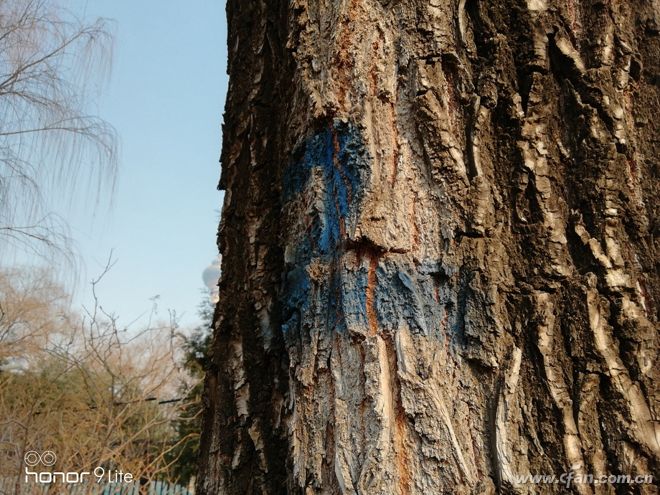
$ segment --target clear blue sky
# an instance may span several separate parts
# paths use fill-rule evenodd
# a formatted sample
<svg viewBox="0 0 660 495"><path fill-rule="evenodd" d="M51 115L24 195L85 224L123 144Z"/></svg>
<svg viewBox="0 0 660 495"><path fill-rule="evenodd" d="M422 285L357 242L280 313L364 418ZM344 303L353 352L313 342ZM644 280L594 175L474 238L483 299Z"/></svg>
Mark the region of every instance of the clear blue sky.
<svg viewBox="0 0 660 495"><path fill-rule="evenodd" d="M223 1L219 0L72 0L68 8L87 19L102 17L113 19L116 33L112 74L100 101L97 113L115 127L121 139L120 169L112 207L102 206L93 217L89 212L70 216L73 235L85 266L83 280L79 285L78 300L88 300L87 281L100 271L112 249L117 262L99 287L100 300L105 309L118 315L124 324L151 308L150 298L159 294L159 315L165 317L169 308L181 315L183 325L197 323L197 306L203 298L201 273L217 254L215 239L222 196L216 189L220 171L221 121L227 84L226 69L226 25Z"/></svg>

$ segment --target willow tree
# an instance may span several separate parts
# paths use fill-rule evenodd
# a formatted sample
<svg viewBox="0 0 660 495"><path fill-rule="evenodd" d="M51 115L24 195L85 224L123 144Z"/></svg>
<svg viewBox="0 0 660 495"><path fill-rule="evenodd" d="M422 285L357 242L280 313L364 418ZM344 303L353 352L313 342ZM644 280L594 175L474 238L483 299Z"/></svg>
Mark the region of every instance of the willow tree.
<svg viewBox="0 0 660 495"><path fill-rule="evenodd" d="M566 493L657 493L657 485L526 484L526 475L645 475L659 470L658 311L660 292L658 269L658 102L660 5L655 0L459 0L368 0L251 2L228 0L230 89L225 116L221 187L226 193L219 239L223 262L211 367L206 380L206 412L198 493L411 494Z"/></svg>
<svg viewBox="0 0 660 495"><path fill-rule="evenodd" d="M67 272L77 267L67 222L52 208L73 204L72 195L88 203L99 203L104 193L112 191L116 173L118 146L116 132L108 122L89 113L99 93L110 65L113 38L109 21L104 19L92 21L78 18L59 0L0 0L0 262L11 261L17 253L38 255L53 265L55 261L67 261Z"/></svg>

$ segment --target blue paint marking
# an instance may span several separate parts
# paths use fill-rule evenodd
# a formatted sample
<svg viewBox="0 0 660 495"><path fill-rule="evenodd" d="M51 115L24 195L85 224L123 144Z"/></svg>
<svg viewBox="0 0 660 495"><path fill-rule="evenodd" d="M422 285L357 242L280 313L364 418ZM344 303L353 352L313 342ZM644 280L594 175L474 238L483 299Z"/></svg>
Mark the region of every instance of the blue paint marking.
<svg viewBox="0 0 660 495"><path fill-rule="evenodd" d="M301 314L305 313L309 306L311 298L311 293L312 285L309 277L304 267L295 267L287 273L285 283L287 296L285 306L283 309L283 321L282 330L286 333L291 330L296 330L301 322Z"/></svg>
<svg viewBox="0 0 660 495"><path fill-rule="evenodd" d="M285 172L283 179L283 199L285 203L293 200L308 190L314 170L320 170L323 183L323 210L315 221L319 221L319 231L315 233L316 246L319 252L309 254L334 255L341 240L341 222L348 226L352 208L361 198L369 169L367 161L367 153L357 128L350 124L337 121L307 139L294 151L294 159Z"/></svg>
<svg viewBox="0 0 660 495"><path fill-rule="evenodd" d="M347 327L345 315L344 301L346 293L344 291L342 285L343 280L339 271L335 271L330 278L330 283L326 295L325 305L327 308L327 313L325 318L327 331L336 331L341 333L345 332Z"/></svg>
<svg viewBox="0 0 660 495"><path fill-rule="evenodd" d="M412 332L427 335L429 330L424 309L428 287L428 277L419 277L416 272L412 276L404 268L393 262L389 262L379 268L378 275L378 285L376 291L376 303L380 326L396 330L405 323Z"/></svg>
<svg viewBox="0 0 660 495"><path fill-rule="evenodd" d="M369 260L364 258L359 268L344 269L340 258L343 252L342 236L351 232L357 217L357 212L369 179L369 157L357 126L336 121L307 138L294 150L293 157L283 174L282 197L284 208L291 214L301 213L294 246L288 246L289 270L282 282L281 303L282 332L289 345L297 345L311 330L344 333L349 328L368 328L367 295ZM404 326L419 335L444 339L447 331L449 340L460 345L464 341L465 327L476 324L466 319L470 296L467 278L460 273L460 267L449 265L444 260L428 259L417 265L384 257L378 263L374 299L379 331L395 332ZM311 270L312 263L319 266ZM342 223L347 232L342 233Z"/></svg>
<svg viewBox="0 0 660 495"><path fill-rule="evenodd" d="M282 330L291 343L315 326L322 325L327 332L345 332L347 328L367 328L369 324L366 298L368 282L368 260L364 260L359 269L346 271L338 261L342 253L342 235L351 232L369 177L369 157L357 126L336 121L307 138L294 150L293 157L283 174L282 197L284 206L313 216L299 219L306 226L305 234L296 239L290 259L291 264L282 286ZM405 326L417 334L444 338L443 325L447 325L457 333L463 332L455 323L463 301L456 297L455 284L449 280L459 268L447 266L440 260L426 260L418 266L382 259L378 265L376 275L378 281L374 294L379 329L394 332ZM326 270L318 279L310 279L309 266L315 261ZM436 282L434 277L441 274L443 279L436 296ZM347 232L342 234L342 223Z"/></svg>
<svg viewBox="0 0 660 495"><path fill-rule="evenodd" d="M360 270L350 273L350 278L344 274L341 291L342 295L342 311L347 322L354 326L366 328L368 324L366 308L366 297L368 281L368 268L364 265Z"/></svg>
<svg viewBox="0 0 660 495"><path fill-rule="evenodd" d="M314 217L309 219L306 234L299 239L293 249L292 267L283 282L282 305L282 329L286 334L300 328L314 318L309 312L323 312L328 330L341 331L346 328L347 319L366 319L363 309L367 281L366 272L348 280L339 271L333 272L329 280L318 282L322 285L315 287L306 270L313 260L318 259L328 266L341 254L342 222L348 231L351 224L351 216L361 200L369 172L368 155L359 130L352 124L335 121L305 140L293 151L293 158L283 174L282 197L284 205L299 200L315 206Z"/></svg>
<svg viewBox="0 0 660 495"><path fill-rule="evenodd" d="M408 274L400 270L397 274L399 279L401 282L408 290L412 292L416 292L416 288L414 285L412 280Z"/></svg>

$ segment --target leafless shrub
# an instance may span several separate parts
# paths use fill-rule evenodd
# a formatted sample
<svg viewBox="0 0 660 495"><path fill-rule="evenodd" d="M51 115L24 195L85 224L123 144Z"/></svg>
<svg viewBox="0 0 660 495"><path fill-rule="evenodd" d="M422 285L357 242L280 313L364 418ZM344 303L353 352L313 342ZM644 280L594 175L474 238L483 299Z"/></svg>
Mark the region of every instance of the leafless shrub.
<svg viewBox="0 0 660 495"><path fill-rule="evenodd" d="M5 309L0 325L0 478L14 477L18 488L23 481L24 454L29 451L51 451L57 454L57 463L52 469L59 471L89 471L97 466L129 472L137 479L154 479L167 476L174 459L171 454L185 438L179 438L173 423L188 407L187 399L181 397L181 385L186 379L181 364L181 343L176 321L152 322L138 330L119 326L117 318L104 312L96 297L83 315L69 310L67 295L45 274L0 274L0 305Z"/></svg>

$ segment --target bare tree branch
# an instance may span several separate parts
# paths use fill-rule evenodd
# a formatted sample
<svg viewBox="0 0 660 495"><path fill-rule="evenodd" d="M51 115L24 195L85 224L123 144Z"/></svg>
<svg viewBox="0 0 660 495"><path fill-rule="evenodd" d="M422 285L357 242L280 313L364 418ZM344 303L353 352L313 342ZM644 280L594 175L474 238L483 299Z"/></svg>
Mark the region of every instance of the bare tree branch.
<svg viewBox="0 0 660 495"><path fill-rule="evenodd" d="M72 253L65 222L51 222L48 214L50 207L47 200L53 188L57 188L59 196L92 192L97 201L104 185L113 185L116 171L117 139L115 131L107 122L89 113L90 92L108 71L111 56L112 38L107 20L99 19L87 24L66 10L55 0L1 0L0 5L0 240L13 241L0 243L0 260L16 250L30 250L35 254ZM95 190L87 191L83 184L91 185L96 180ZM31 225L25 229L19 225Z"/></svg>

